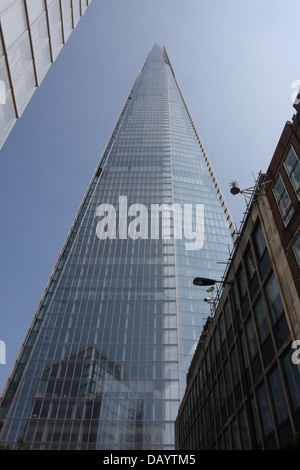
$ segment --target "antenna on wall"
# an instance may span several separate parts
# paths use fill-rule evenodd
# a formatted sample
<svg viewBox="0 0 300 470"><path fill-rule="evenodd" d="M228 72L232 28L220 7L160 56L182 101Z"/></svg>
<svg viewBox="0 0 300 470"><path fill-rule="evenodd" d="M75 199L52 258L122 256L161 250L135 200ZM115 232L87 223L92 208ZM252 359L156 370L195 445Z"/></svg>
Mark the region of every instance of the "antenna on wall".
<svg viewBox="0 0 300 470"><path fill-rule="evenodd" d="M255 185L245 189L241 190L239 186L238 187L238 182L235 180L230 183L230 191L232 195L242 194L245 198L253 199L252 198L252 197L258 194L261 186L270 183L272 180L267 181L259 183L259 178L260 177L256 178L253 172L252 173L255 183ZM258 174L261 175L261 172Z"/></svg>

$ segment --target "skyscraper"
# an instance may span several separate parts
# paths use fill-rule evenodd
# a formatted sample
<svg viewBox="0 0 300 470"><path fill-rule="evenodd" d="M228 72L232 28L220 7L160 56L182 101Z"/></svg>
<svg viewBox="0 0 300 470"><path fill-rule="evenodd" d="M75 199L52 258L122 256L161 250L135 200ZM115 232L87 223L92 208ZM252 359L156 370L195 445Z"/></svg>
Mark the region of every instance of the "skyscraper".
<svg viewBox="0 0 300 470"><path fill-rule="evenodd" d="M47 286L7 385L1 405L2 442L14 443L21 435L32 449L174 449L174 423L186 383L186 373L205 319L209 313L209 306L202 301L206 291L194 287L192 281L196 275L221 279L231 245L234 226L210 164L180 91L165 48L154 44L141 71L137 76L89 185Z"/></svg>
<svg viewBox="0 0 300 470"><path fill-rule="evenodd" d="M41 83L50 66L54 62L63 46L67 41L72 31L93 0L1 0L0 5L0 149L4 143L16 120L20 117L34 92Z"/></svg>

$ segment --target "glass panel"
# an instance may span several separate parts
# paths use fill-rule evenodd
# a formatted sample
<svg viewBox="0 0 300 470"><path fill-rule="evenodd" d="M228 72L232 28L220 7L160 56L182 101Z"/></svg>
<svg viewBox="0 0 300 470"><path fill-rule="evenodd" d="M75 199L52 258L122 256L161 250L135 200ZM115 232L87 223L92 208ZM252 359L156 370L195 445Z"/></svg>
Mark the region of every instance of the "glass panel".
<svg viewBox="0 0 300 470"><path fill-rule="evenodd" d="M24 33L27 28L27 23L25 10L23 2L18 2L2 16L1 21L2 28L4 41L7 51L15 41Z"/></svg>
<svg viewBox="0 0 300 470"><path fill-rule="evenodd" d="M33 45L33 48L35 56L38 55L39 52L45 43L49 38L49 37L46 14L43 14L39 19L31 28L31 33Z"/></svg>
<svg viewBox="0 0 300 470"><path fill-rule="evenodd" d="M238 364L237 356L236 352L236 348L234 347L230 355L231 366L233 377L233 381L235 387L240 381L239 369Z"/></svg>
<svg viewBox="0 0 300 470"><path fill-rule="evenodd" d="M229 397L232 393L232 383L231 379L229 362L227 361L224 366L224 371L225 381L227 393L227 397Z"/></svg>
<svg viewBox="0 0 300 470"><path fill-rule="evenodd" d="M58 1L55 2L48 11L49 24L50 30L50 31L51 36L54 32L57 26L61 21L61 17L60 6Z"/></svg>
<svg viewBox="0 0 300 470"><path fill-rule="evenodd" d="M16 0L1 0L0 7L0 14L6 9L13 4Z"/></svg>
<svg viewBox="0 0 300 470"><path fill-rule="evenodd" d="M74 27L76 26L80 18L80 0L72 0L73 6L73 17Z"/></svg>
<svg viewBox="0 0 300 470"><path fill-rule="evenodd" d="M300 232L296 239L293 245L292 245L295 256L299 266L300 266Z"/></svg>
<svg viewBox="0 0 300 470"><path fill-rule="evenodd" d="M258 350L258 344L257 340L254 325L253 318L252 315L246 324L246 329L248 341L249 349L251 358L253 359L256 354Z"/></svg>
<svg viewBox="0 0 300 470"><path fill-rule="evenodd" d="M238 286L241 299L244 297L247 291L246 286L244 273L242 268L240 268L240 270L238 274Z"/></svg>
<svg viewBox="0 0 300 470"><path fill-rule="evenodd" d="M15 87L24 74L24 72L28 65L32 60L32 56L29 35L27 31L23 36L18 42L8 53L8 61L12 79L13 85Z"/></svg>
<svg viewBox="0 0 300 470"><path fill-rule="evenodd" d="M268 396L265 384L263 384L258 391L258 398L259 404L262 420L264 435L266 436L271 432L272 432L274 428L272 420Z"/></svg>
<svg viewBox="0 0 300 470"><path fill-rule="evenodd" d="M268 321L268 317L263 299L261 296L260 298L256 305L254 310L258 326L258 330L261 342L263 342L269 333L270 331L269 323Z"/></svg>
<svg viewBox="0 0 300 470"><path fill-rule="evenodd" d="M292 360L291 354L292 356L293 351L289 351L289 353L284 357L283 361L283 365L286 379L288 386L289 393L291 397L293 408L296 409L300 407L300 364L295 364Z"/></svg>
<svg viewBox="0 0 300 470"><path fill-rule="evenodd" d="M36 68L38 80L39 84L40 84L49 68L51 64L50 45L48 40L47 42L36 58L35 61Z"/></svg>
<svg viewBox="0 0 300 470"><path fill-rule="evenodd" d="M251 248L249 248L247 253L246 254L245 258L247 274L248 275L248 279L250 282L256 270L254 258Z"/></svg>
<svg viewBox="0 0 300 470"><path fill-rule="evenodd" d="M86 2L86 0L81 0L81 15L83 15L87 7Z"/></svg>
<svg viewBox="0 0 300 470"><path fill-rule="evenodd" d="M56 30L51 37L52 52L53 56L53 60L55 60L63 45L62 27L62 23L60 23Z"/></svg>
<svg viewBox="0 0 300 470"><path fill-rule="evenodd" d="M72 16L72 11L70 10L64 15L63 20L64 39L65 43L66 42L70 35L73 29Z"/></svg>
<svg viewBox="0 0 300 470"><path fill-rule="evenodd" d="M276 413L278 424L279 424L288 417L288 410L285 396L280 375L278 368L277 367L271 375L270 374L269 380L271 387L271 392L273 397L273 401Z"/></svg>
<svg viewBox="0 0 300 470"><path fill-rule="evenodd" d="M277 203L280 212L282 217L285 224L286 225L288 224L291 218L294 213L294 209L291 202L290 198L283 181L281 176L279 173L277 180L273 189L273 193Z"/></svg>
<svg viewBox="0 0 300 470"><path fill-rule="evenodd" d="M45 9L45 5L44 0L26 0L28 12L29 20L31 24L44 12L46 11Z"/></svg>
<svg viewBox="0 0 300 470"><path fill-rule="evenodd" d="M226 327L227 333L232 325L231 316L230 308L229 303L228 301L227 301L224 308L224 314L226 323Z"/></svg>
<svg viewBox="0 0 300 470"><path fill-rule="evenodd" d="M248 425L244 408L239 412L238 417L240 428L242 447L243 450L250 450L250 442L248 429Z"/></svg>
<svg viewBox="0 0 300 470"><path fill-rule="evenodd" d="M234 419L231 424L232 440L232 446L233 450L239 450L240 448L240 443L238 427L236 419Z"/></svg>
<svg viewBox="0 0 300 470"><path fill-rule="evenodd" d="M265 288L267 298L273 321L275 323L284 311L283 306L278 288L274 273L273 273Z"/></svg>
<svg viewBox="0 0 300 470"><path fill-rule="evenodd" d="M254 426L254 430L257 444L258 442L259 444L261 440L259 422L255 400L252 396L251 401L251 408Z"/></svg>
<svg viewBox="0 0 300 470"><path fill-rule="evenodd" d="M25 107L33 93L36 87L35 75L32 63L26 70L22 76L22 77L16 86L14 90L19 115L22 113Z"/></svg>
<svg viewBox="0 0 300 470"><path fill-rule="evenodd" d="M221 343L222 345L226 338L225 325L224 321L224 317L222 314L219 319L219 326L220 336Z"/></svg>
<svg viewBox="0 0 300 470"><path fill-rule="evenodd" d="M259 225L256 230L255 234L254 235L254 241L257 254L259 260L262 256L266 248L266 243L265 239L261 226Z"/></svg>
<svg viewBox="0 0 300 470"><path fill-rule="evenodd" d="M291 182L296 193L299 194L300 186L300 164L299 159L297 155L292 146L291 146L284 163L284 165L290 178Z"/></svg>
<svg viewBox="0 0 300 470"><path fill-rule="evenodd" d="M64 14L69 10L71 9L72 4L71 0L63 0L61 1L63 14Z"/></svg>

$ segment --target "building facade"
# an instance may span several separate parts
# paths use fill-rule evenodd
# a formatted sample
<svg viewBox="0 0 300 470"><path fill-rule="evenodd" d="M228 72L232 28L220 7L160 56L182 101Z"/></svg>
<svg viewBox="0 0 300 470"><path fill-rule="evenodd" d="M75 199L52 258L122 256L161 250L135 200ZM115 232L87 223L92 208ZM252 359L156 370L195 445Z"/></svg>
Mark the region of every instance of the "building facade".
<svg viewBox="0 0 300 470"><path fill-rule="evenodd" d="M212 313L203 330L188 374L187 387L176 421L176 448L181 450L194 449L278 449L285 445L300 429L300 302L299 298L300 258L299 246L300 218L299 190L300 184L300 124L299 105L295 105L297 112L292 121L286 124L266 174L260 176L223 279L227 282L218 290L212 309Z"/></svg>
<svg viewBox="0 0 300 470"><path fill-rule="evenodd" d="M1 404L1 442L15 443L21 435L29 447L35 449L174 449L174 423L185 386L186 374L206 317L209 313L209 305L199 312L200 290L194 290L191 279L200 273L205 276L220 276L223 270L221 263L227 260L235 228L207 156L179 88L165 48L154 44L141 71L135 81L93 176L52 274L6 388Z"/></svg>
<svg viewBox="0 0 300 470"><path fill-rule="evenodd" d="M40 84L65 43L90 4L93 0L2 0L0 6L0 149L4 143L16 120L20 117L34 92Z"/></svg>

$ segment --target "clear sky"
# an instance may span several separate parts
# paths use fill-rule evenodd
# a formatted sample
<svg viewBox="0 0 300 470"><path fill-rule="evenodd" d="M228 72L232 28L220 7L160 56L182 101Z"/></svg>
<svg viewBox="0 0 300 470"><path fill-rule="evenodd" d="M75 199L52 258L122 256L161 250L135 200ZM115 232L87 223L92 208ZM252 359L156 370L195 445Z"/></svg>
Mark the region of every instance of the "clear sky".
<svg viewBox="0 0 300 470"><path fill-rule="evenodd" d="M300 80L299 33L300 0L94 0L87 11L14 128L0 153L1 267L0 298L0 339L6 343L6 365L0 365L0 391L4 387L53 268L88 184L137 73L141 69L154 42L166 48L180 87L237 225L242 221L245 202L242 196L231 196L228 183L236 179L242 189L254 185L254 175L267 169L285 123L294 113L292 105L293 83Z"/></svg>

